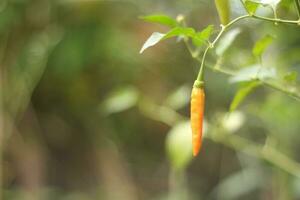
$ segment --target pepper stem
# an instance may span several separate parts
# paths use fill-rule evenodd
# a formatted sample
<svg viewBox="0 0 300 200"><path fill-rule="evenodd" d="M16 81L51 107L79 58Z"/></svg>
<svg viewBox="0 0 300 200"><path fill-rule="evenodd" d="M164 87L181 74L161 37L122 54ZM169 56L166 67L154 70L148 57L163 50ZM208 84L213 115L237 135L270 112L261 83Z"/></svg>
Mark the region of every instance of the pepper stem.
<svg viewBox="0 0 300 200"><path fill-rule="evenodd" d="M194 87L202 88L204 85L204 67L206 56L208 51L211 47L211 45L209 45L205 50L203 56L199 71L197 78L194 84Z"/></svg>
<svg viewBox="0 0 300 200"><path fill-rule="evenodd" d="M203 88L204 86L204 81L201 81L197 80L195 81L193 86L197 88Z"/></svg>

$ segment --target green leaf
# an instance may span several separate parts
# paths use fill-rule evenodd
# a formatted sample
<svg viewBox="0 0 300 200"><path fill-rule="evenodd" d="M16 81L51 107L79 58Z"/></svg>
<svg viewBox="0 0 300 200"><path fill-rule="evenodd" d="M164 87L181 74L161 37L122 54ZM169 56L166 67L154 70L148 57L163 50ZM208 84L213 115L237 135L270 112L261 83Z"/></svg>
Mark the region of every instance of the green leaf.
<svg viewBox="0 0 300 200"><path fill-rule="evenodd" d="M121 112L126 110L136 105L138 98L138 92L134 87L130 86L120 89L116 89L118 90L113 91L109 94L107 98L101 105L100 110L104 112L105 114L109 114Z"/></svg>
<svg viewBox="0 0 300 200"><path fill-rule="evenodd" d="M176 20L168 16L164 15L148 15L150 16L145 16L139 17L145 21L149 22L156 23L167 26L172 28L177 26L178 24Z"/></svg>
<svg viewBox="0 0 300 200"><path fill-rule="evenodd" d="M256 81L254 81L247 83L245 86L238 90L238 91L234 97L232 102L231 103L230 108L230 112L234 111L242 102L246 97L248 95L257 87L261 84L260 83Z"/></svg>
<svg viewBox="0 0 300 200"><path fill-rule="evenodd" d="M244 4L246 9L249 14L255 14L255 13L258 8L260 4L256 2L254 2L250 0L246 0L245 2L244 0Z"/></svg>
<svg viewBox="0 0 300 200"><path fill-rule="evenodd" d="M154 32L146 41L142 47L139 53L141 54L142 53L148 48L155 45L162 40L162 38L167 34L163 34L158 32Z"/></svg>
<svg viewBox="0 0 300 200"><path fill-rule="evenodd" d="M269 6L268 5L273 7L274 8L278 7L276 6L282 1L280 0L244 0L244 2L248 1L251 2L265 6Z"/></svg>
<svg viewBox="0 0 300 200"><path fill-rule="evenodd" d="M166 39L176 36L183 36L190 37L194 37L195 33L195 30L193 28L187 27L176 27L172 29L162 38L163 40Z"/></svg>
<svg viewBox="0 0 300 200"><path fill-rule="evenodd" d="M265 51L268 46L272 43L273 39L273 37L269 35L267 35L265 36L256 42L254 46L252 51L254 56L260 57Z"/></svg>
<svg viewBox="0 0 300 200"><path fill-rule="evenodd" d="M257 78L262 79L275 78L277 77L277 73L276 68L264 67L259 66L261 65L251 65L253 66L249 66L240 70L233 76L228 80L232 83L250 81Z"/></svg>
<svg viewBox="0 0 300 200"><path fill-rule="evenodd" d="M200 32L197 32L192 39L193 39L193 44L196 46L200 46L204 44L209 38L213 32L214 28L214 26L212 25L210 25L208 26Z"/></svg>
<svg viewBox="0 0 300 200"><path fill-rule="evenodd" d="M195 33L195 31L193 28L185 27L175 27L165 34L157 32L154 32L146 41L142 47L140 51L140 53L142 53L148 48L155 45L159 42L166 39L177 36L179 36L194 37Z"/></svg>
<svg viewBox="0 0 300 200"><path fill-rule="evenodd" d="M239 28L235 28L237 29L232 29L232 30L227 32L221 39L218 44L216 48L216 54L219 56L223 55L225 51L229 48L237 36L241 31Z"/></svg>
<svg viewBox="0 0 300 200"><path fill-rule="evenodd" d="M293 71L294 72L289 72L284 76L284 80L288 82L295 82L297 80L297 76L298 76L297 72Z"/></svg>
<svg viewBox="0 0 300 200"><path fill-rule="evenodd" d="M166 139L166 148L168 157L172 167L176 170L183 170L189 164L192 159L192 134L189 121L185 121L179 123L172 128L169 132Z"/></svg>
<svg viewBox="0 0 300 200"><path fill-rule="evenodd" d="M229 0L215 0L215 4L219 15L220 20L223 25L226 25L230 20L230 4Z"/></svg>

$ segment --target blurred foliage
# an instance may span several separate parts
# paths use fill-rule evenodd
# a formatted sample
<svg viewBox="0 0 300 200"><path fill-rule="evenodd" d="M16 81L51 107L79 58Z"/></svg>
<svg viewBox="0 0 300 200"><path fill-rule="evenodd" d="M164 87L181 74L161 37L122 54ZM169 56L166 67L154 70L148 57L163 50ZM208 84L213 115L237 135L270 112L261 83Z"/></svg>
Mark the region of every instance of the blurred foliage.
<svg viewBox="0 0 300 200"><path fill-rule="evenodd" d="M191 158L190 131L188 123L190 91L200 65L193 60L183 43L183 36L195 36L193 43L199 47L197 54L203 53L200 48L219 27L219 15L225 21L246 13L238 0L228 1L225 14L220 13L220 8L216 9L214 1L178 0L157 1L138 0L103 1L91 0L0 0L0 133L1 199L10 200L70 199L75 200L96 199L123 200L148 199L192 199L300 199L300 148L300 107L298 101L279 91L256 85L252 77L270 80L270 84L278 86L283 90L299 91L300 49L299 26L269 23L247 19L226 33L216 47L216 51L208 55L207 62L214 70L207 68L205 75L206 84L205 137L200 155L196 158ZM177 25L176 16L181 15L192 29L176 29L167 36L171 39L162 41L154 48L149 49L140 56L139 51L144 41L155 31L166 34L169 29L158 24L146 23L139 18L151 14L145 21L162 23L173 28ZM278 15L294 20L297 16L293 0L262 1L278 9ZM271 16L270 8L257 5L252 1L246 0L247 8L251 12ZM234 76L228 77L232 71L237 72ZM162 17L161 12L170 17Z"/></svg>

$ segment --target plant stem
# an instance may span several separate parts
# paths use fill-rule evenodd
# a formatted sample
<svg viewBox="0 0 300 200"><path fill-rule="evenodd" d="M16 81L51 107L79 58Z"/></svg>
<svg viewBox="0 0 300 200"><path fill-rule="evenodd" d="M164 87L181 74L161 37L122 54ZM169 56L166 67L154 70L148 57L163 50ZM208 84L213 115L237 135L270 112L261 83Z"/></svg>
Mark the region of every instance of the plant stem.
<svg viewBox="0 0 300 200"><path fill-rule="evenodd" d="M210 130L208 134L204 136L216 143L222 144L232 149L268 162L273 165L282 170L296 177L300 178L300 164L296 161L290 158L271 145L266 144L264 145L260 145L246 138L240 136L236 134L225 134L223 128L221 129ZM174 110L166 107L154 104L153 102L148 101L141 103L146 105L140 107L143 114L153 120L162 122L171 127L175 125L179 122L185 120L189 120L185 117ZM217 123L215 119L209 127L216 127L218 122ZM168 118L172 118L174 120L165 120L164 117L157 117L157 115L164 116ZM142 107L149 108L151 107L155 109L149 109L146 113ZM227 72L230 74L232 72Z"/></svg>
<svg viewBox="0 0 300 200"><path fill-rule="evenodd" d="M288 95L289 96L293 98L298 101L300 101L300 94L297 93L293 91L288 90L272 83L264 80L259 79L258 81L264 85L265 86L281 92ZM235 73L229 70L227 70L220 68L215 68L211 66L208 67L210 68L216 72L217 72L230 76L235 76ZM256 78L255 80L257 80Z"/></svg>
<svg viewBox="0 0 300 200"><path fill-rule="evenodd" d="M263 81L261 81L263 85L267 86L271 88L286 94L291 97L298 101L300 101L300 96L299 94L292 91L287 90L279 86L273 84L269 82Z"/></svg>
<svg viewBox="0 0 300 200"><path fill-rule="evenodd" d="M299 0L295 0L296 7L299 19L300 22L300 1Z"/></svg>
<svg viewBox="0 0 300 200"><path fill-rule="evenodd" d="M203 56L200 67L199 73L198 73L196 81L203 82L204 78L204 66L206 58L206 56L208 52L211 47L212 46L208 46L205 50Z"/></svg>
<svg viewBox="0 0 300 200"><path fill-rule="evenodd" d="M185 38L183 39L186 47L193 58L197 58L196 52L195 52L190 44L189 45L188 38Z"/></svg>
<svg viewBox="0 0 300 200"><path fill-rule="evenodd" d="M262 20L271 22L280 23L288 24L299 25L299 20L290 20L278 19L266 17L256 15L252 15L253 18Z"/></svg>
<svg viewBox="0 0 300 200"><path fill-rule="evenodd" d="M201 63L198 75L196 80L194 84L194 87L203 87L204 81L204 71L206 58L209 51L209 50L214 48L216 43L217 43L225 31L234 24L239 21L243 19L252 17L253 18L270 22L277 23L291 24L296 25L300 25L300 19L296 21L294 20L285 20L276 18L272 18L255 15L253 15L248 14L236 18L230 22L226 25L221 25L221 29L217 36L216 37L213 42L208 45L204 52L202 59L200 59L196 56L189 43L185 39L185 43L187 47L193 58L194 58ZM300 102L300 94L290 91L278 86L268 82L262 81L264 80L259 80L262 84L269 87L284 93ZM226 71L220 69L212 68L216 71L229 75L234 75L234 73L229 73ZM297 0L296 0L298 4L300 2Z"/></svg>
<svg viewBox="0 0 300 200"><path fill-rule="evenodd" d="M238 17L234 19L225 26L225 29L227 29L235 23L245 18L248 18L252 16L248 14L246 15L245 15Z"/></svg>
<svg viewBox="0 0 300 200"><path fill-rule="evenodd" d="M214 48L214 46L216 43L220 38L224 32L227 26L226 24L226 26L222 25L221 26L221 30L216 37L214 41L213 41L209 47L212 48Z"/></svg>
<svg viewBox="0 0 300 200"><path fill-rule="evenodd" d="M233 134L222 134L223 131L217 131L216 133L207 135L208 138L215 142L220 143L230 148L243 153L253 156L266 161L286 172L298 178L300 178L300 164L293 160L288 157L271 146L268 145L260 146L249 140L240 136Z"/></svg>
<svg viewBox="0 0 300 200"><path fill-rule="evenodd" d="M225 31L231 26L240 20L251 16L247 14L239 17L233 20L226 25L221 25L221 29L217 36L216 37L213 42L208 45L204 52L201 63L198 75L196 80L194 86L198 87L199 86L203 87L204 77L204 70L206 57L209 50L214 48L215 45L219 40Z"/></svg>

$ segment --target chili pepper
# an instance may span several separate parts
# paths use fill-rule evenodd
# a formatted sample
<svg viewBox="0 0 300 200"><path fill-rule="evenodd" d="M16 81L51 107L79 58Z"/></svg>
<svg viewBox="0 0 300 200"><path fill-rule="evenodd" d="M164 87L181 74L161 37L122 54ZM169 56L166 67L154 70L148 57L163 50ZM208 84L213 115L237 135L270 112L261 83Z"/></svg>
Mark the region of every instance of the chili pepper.
<svg viewBox="0 0 300 200"><path fill-rule="evenodd" d="M204 111L205 95L203 86L198 87L194 86L192 90L191 99L191 106L190 115L191 121L192 135L193 151L193 155L196 156L199 152L201 147L202 141L203 120L204 115Z"/></svg>

